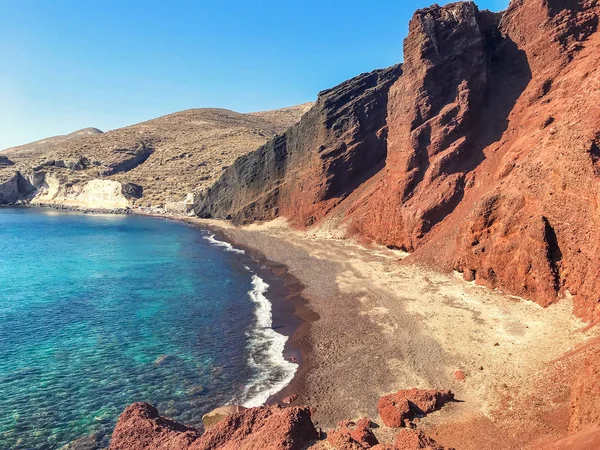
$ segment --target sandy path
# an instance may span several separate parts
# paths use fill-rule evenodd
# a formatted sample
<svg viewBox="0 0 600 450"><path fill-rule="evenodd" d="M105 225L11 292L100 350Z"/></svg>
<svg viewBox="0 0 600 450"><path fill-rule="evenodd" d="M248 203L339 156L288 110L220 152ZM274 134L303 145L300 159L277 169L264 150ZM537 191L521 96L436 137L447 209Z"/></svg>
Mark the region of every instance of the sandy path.
<svg viewBox="0 0 600 450"><path fill-rule="evenodd" d="M580 331L585 325L571 314L571 304L568 298L545 310L534 303L512 297L467 283L457 277L397 263L404 254L384 248L366 248L346 240L328 239L290 230L281 219L265 224L236 228L216 222L233 241L257 250L271 260L285 265L306 286L304 294L319 319L302 327L295 340L305 354L305 360L296 378L287 391L301 394L298 402L316 407L315 419L322 427L331 427L339 420L367 416L378 419L376 403L380 395L403 388L437 388L452 389L460 401L428 417L424 425L436 425L477 417L492 418L492 412L498 409L509 410L533 389L550 362L588 339L592 335ZM466 381L455 381L453 373L462 369L466 375Z"/></svg>

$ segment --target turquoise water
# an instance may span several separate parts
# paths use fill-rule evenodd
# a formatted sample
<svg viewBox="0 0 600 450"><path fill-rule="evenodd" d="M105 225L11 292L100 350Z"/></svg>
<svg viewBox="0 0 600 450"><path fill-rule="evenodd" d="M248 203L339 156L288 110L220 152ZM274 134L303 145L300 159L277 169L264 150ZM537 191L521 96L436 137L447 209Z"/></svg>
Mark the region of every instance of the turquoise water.
<svg viewBox="0 0 600 450"><path fill-rule="evenodd" d="M271 329L269 304L264 295L269 287L240 260L244 255L189 225L144 217L76 214L29 209L0 209L0 449L54 449L80 437L98 432L103 445L107 445L112 427L123 408L134 401L149 401L162 413L188 424L199 424L202 413L233 400L255 405L289 381L295 368L280 357L286 339Z"/></svg>

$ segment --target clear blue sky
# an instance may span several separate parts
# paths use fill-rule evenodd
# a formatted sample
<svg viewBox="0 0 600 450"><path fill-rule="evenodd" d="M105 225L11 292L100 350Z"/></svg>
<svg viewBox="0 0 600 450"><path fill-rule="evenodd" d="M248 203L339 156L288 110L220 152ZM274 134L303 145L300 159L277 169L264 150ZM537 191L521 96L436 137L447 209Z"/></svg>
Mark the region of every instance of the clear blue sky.
<svg viewBox="0 0 600 450"><path fill-rule="evenodd" d="M90 126L106 131L180 110L197 107L220 107L245 112L282 107L314 100L318 92L362 72L392 65L402 60L402 42L407 32L407 24L415 9L431 5L434 0L370 0L180 0L0 0L0 149ZM480 0L479 7L498 11L506 8L509 0Z"/></svg>

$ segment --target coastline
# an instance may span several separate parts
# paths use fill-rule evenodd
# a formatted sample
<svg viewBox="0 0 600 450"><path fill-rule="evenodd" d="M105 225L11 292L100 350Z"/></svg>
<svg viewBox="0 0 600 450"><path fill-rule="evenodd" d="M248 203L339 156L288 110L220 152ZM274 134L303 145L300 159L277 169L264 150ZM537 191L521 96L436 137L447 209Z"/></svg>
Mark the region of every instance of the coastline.
<svg viewBox="0 0 600 450"><path fill-rule="evenodd" d="M336 239L322 231L302 231L291 229L283 219L240 227L225 222L187 217L186 221L222 231L222 236L237 247L246 249L280 267L301 282L303 303L297 305L297 313L306 319L290 340L302 352L302 363L291 383L270 401L276 401L288 395L297 394L296 405L309 405L313 411L313 421L317 427L334 428L339 421L368 417L378 420L377 401L380 396L402 389L419 388L452 389L458 401L423 419L419 426L444 445L464 449L494 448L499 449L523 448L541 438L557 437L566 435L570 388L576 359L566 361L559 358L573 349L582 347L597 334L597 330L584 330L584 323L572 315L572 302L566 299L548 308L467 282L456 276L401 263L405 253L383 247L360 245L350 240ZM381 426L376 432L381 441L389 440L394 431ZM531 398L537 398L544 406L531 409ZM551 393L546 387L550 378L555 388ZM464 380L455 376L457 370L465 375Z"/></svg>
<svg viewBox="0 0 600 450"><path fill-rule="evenodd" d="M284 357L296 356L299 366L294 377L286 387L269 398L267 404L279 403L288 395L299 395L292 405L310 405L315 426L325 429L334 427L339 421L364 417L378 419L376 404L379 396L402 389L417 388L452 389L458 401L423 419L419 426L443 445L464 449L492 448L497 449L525 448L539 439L561 437L566 435L569 395L574 373L571 369L578 360L561 358L581 348L599 333L573 316L571 301L567 299L547 308L466 282L457 277L401 263L404 253L382 247L360 245L350 240L335 239L323 231L302 231L291 229L283 219L241 227L226 222L179 215L150 214L132 211L136 214L183 222L215 234L218 238L242 250L255 261L253 268L273 289L269 296L274 316L273 326L290 337L286 342ZM389 440L395 431L382 426L375 431L381 441ZM285 319L294 317L303 319L297 327ZM531 397L544 406L530 408ZM455 378L455 371L463 371L465 380ZM548 379L553 381L552 393L547 388Z"/></svg>
<svg viewBox="0 0 600 450"><path fill-rule="evenodd" d="M282 403L283 399L288 395L290 385L296 378L297 373L303 370L303 357L305 353L298 338L301 334L306 334L310 321L314 320L314 316L306 306L308 302L302 295L304 288L301 282L288 271L286 266L268 259L261 253L254 248L230 239L224 231L223 224L217 224L199 222L192 217L174 214L158 214L136 209L93 209L51 204L22 204L20 205L0 205L3 208L54 210L65 213L121 215L141 216L173 221L183 223L198 229L199 233L203 234L202 238L206 238L205 233L210 233L218 241L225 243L223 250L228 250L238 254L235 259L241 270L244 266L268 285L266 297L270 304L273 324L271 329L286 338L282 354L286 362L292 362L297 365L293 379L277 392L269 396L265 403L270 404ZM239 403L245 403L251 399L244 399ZM223 246L216 241L212 245ZM253 290L248 293L252 296Z"/></svg>
<svg viewBox="0 0 600 450"><path fill-rule="evenodd" d="M267 286L266 291L257 293L265 295L265 300L269 302L272 323L269 328L285 338L282 354L283 359L296 365L292 379L259 404L271 404L281 403L285 396L283 394L302 366L303 354L302 349L296 345L296 337L299 331L311 317L308 315L299 313L299 309L308 302L302 297L303 287L299 280L289 273L286 267L268 260L262 254L251 248L229 239L221 228L192 222L181 217L168 218L183 222L200 229L200 232L210 233L214 245L223 246L219 243L227 243L224 249L238 254L235 258L263 283ZM260 405L247 398L241 402L244 407L258 406ZM256 292L250 291L249 296L257 295Z"/></svg>
<svg viewBox="0 0 600 450"><path fill-rule="evenodd" d="M287 266L269 259L257 249L229 236L225 227L221 224L199 222L195 219L187 217L173 217L172 219L182 221L203 230L208 230L220 240L230 243L234 248L243 250L245 254L253 260L254 264L252 268L269 286L267 296L272 305L273 323L273 329L287 337L284 349L283 356L286 360L295 362L298 366L293 378L286 386L268 398L265 404L282 404L286 397L297 395L303 389L298 379L304 379L306 370L305 363L309 356L310 349L306 342L310 334L310 325L320 317L310 307L310 302L304 295L305 286L298 278L291 274Z"/></svg>

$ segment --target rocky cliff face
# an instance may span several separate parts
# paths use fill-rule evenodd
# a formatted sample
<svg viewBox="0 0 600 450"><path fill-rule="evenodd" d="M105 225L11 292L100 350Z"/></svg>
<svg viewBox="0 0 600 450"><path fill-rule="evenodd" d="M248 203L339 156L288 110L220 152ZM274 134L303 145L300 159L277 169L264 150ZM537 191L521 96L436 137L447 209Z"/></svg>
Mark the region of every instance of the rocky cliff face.
<svg viewBox="0 0 600 450"><path fill-rule="evenodd" d="M194 210L201 217L229 218L240 224L284 215L298 226L335 224L348 234L357 232L376 242L413 252L407 261L427 264L446 270L459 270L470 280L548 305L568 292L575 297L577 313L587 319L600 318L600 244L596 237L600 219L600 73L600 34L597 29L600 7L596 0L514 0L506 12L499 14L481 11L470 1L422 9L413 16L404 46L405 62L400 66L360 76L322 94L313 109L298 124L225 170L221 178L198 198Z"/></svg>
<svg viewBox="0 0 600 450"><path fill-rule="evenodd" d="M3 204L14 203L22 199L26 198L34 192L35 188L17 171L5 169L0 174L0 205Z"/></svg>
<svg viewBox="0 0 600 450"><path fill-rule="evenodd" d="M332 89L320 93L316 105L303 117L299 123L255 151L238 159L233 166L227 169L219 180L202 194L195 207L196 214L202 217L230 218L237 223L244 223L256 220L270 219L282 214L291 218L298 224L309 225L321 219L347 196L353 188L370 177L383 166L387 152L387 130L386 123L388 90L402 72L400 65L360 75Z"/></svg>

